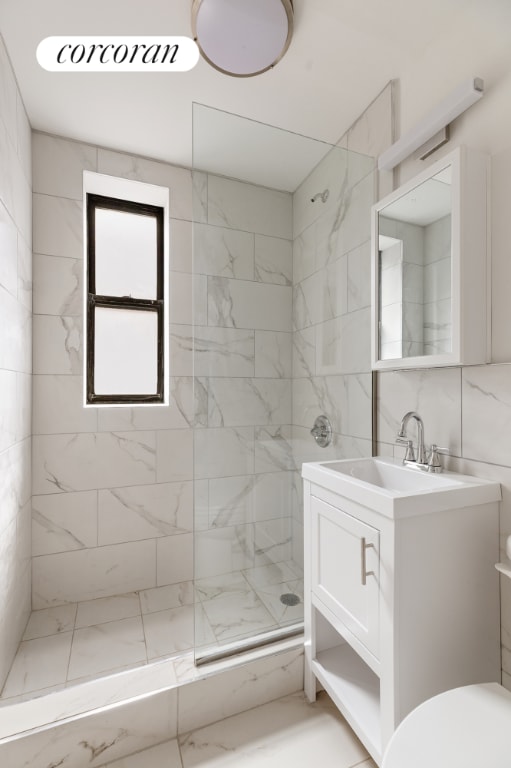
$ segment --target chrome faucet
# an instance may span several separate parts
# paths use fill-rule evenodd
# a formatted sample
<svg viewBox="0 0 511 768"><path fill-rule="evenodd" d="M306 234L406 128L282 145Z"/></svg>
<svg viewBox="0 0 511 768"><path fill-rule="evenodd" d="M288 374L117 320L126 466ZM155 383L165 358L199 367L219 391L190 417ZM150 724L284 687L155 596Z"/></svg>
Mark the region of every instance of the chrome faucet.
<svg viewBox="0 0 511 768"><path fill-rule="evenodd" d="M427 467L426 458L426 454L424 442L424 428L422 420L419 414L413 410L406 413L402 419L396 442L405 443L407 447L404 463L413 463ZM409 419L412 418L417 422L417 455L416 458L412 446L412 442L408 437L406 431Z"/></svg>
<svg viewBox="0 0 511 768"><path fill-rule="evenodd" d="M426 450L424 442L424 428L422 420L419 414L414 411L408 411L401 420L400 428L396 438L396 443L406 444L406 450L403 462L405 465L426 471L438 473L442 471L442 466L438 454L443 453L448 453L447 449L439 448L433 443L428 456L426 456ZM411 417L417 422L417 456L415 456L412 440L407 435L407 426Z"/></svg>

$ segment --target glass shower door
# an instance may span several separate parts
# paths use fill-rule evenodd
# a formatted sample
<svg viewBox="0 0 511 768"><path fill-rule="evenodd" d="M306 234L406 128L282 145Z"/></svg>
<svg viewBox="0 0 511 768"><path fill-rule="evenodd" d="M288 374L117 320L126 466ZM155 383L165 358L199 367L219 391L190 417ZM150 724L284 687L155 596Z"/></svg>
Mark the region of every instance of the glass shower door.
<svg viewBox="0 0 511 768"><path fill-rule="evenodd" d="M303 524L300 469L302 461L338 457L344 450L371 454L371 376L368 370L353 372L360 380L344 381L340 370L345 361L334 343L348 310L348 232L343 230L344 219L351 216L346 198L350 178L372 176L374 160L355 155L349 164L349 151L199 105L193 105L193 174L194 334L192 347L195 409L194 449L195 641L197 662L301 630L303 618ZM335 424L333 445L319 450L310 433L315 417L326 411ZM353 436L345 435L344 407L352 394L358 410L368 407L360 426L353 425ZM372 197L372 180L361 193L371 194L361 219L369 225Z"/></svg>

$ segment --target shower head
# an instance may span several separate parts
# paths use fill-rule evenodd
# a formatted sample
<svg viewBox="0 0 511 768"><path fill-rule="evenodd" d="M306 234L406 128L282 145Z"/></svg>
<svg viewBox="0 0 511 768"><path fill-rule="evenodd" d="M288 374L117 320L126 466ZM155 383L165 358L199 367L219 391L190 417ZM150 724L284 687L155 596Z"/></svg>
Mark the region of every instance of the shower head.
<svg viewBox="0 0 511 768"><path fill-rule="evenodd" d="M328 198L329 194L329 190L325 189L323 192L319 192L314 195L311 199L312 204L313 203L317 201L319 198L324 204Z"/></svg>

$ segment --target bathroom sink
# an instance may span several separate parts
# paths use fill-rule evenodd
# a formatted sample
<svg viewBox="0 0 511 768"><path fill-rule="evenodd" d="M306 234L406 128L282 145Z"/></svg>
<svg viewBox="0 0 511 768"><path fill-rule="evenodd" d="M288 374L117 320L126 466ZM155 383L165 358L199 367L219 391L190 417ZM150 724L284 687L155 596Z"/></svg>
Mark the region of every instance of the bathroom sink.
<svg viewBox="0 0 511 768"><path fill-rule="evenodd" d="M391 463L381 459L369 458L325 463L321 465L330 470L381 488L399 492L406 492L432 489L460 483L448 475L442 475L430 474L423 471L406 467L402 464Z"/></svg>
<svg viewBox="0 0 511 768"><path fill-rule="evenodd" d="M362 458L336 461L306 463L302 465L302 475L304 479L351 500L375 509L388 517L399 517L457 508L501 500L501 489L498 483L450 472L430 473L405 466L401 461L385 458Z"/></svg>

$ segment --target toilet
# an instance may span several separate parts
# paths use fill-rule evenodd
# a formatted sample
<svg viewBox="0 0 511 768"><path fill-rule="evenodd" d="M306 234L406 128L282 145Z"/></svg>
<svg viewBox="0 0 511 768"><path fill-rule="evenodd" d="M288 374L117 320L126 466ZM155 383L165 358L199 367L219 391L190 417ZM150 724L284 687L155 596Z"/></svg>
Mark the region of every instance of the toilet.
<svg viewBox="0 0 511 768"><path fill-rule="evenodd" d="M382 768L511 768L511 693L495 682L465 686L444 692L426 701L410 713L401 723L391 738L384 755Z"/></svg>

